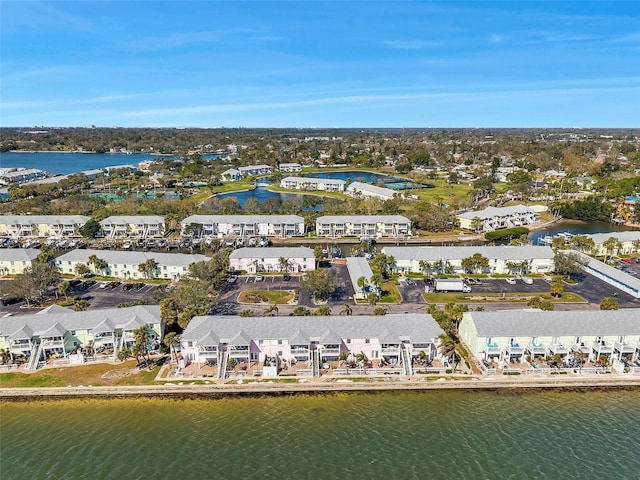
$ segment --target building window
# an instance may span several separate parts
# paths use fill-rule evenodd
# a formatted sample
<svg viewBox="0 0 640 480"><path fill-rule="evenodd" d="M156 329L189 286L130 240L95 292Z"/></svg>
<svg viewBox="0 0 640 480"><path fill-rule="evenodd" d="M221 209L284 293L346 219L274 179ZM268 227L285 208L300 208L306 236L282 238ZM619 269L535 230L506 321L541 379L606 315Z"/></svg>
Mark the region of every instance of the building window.
<svg viewBox="0 0 640 480"><path fill-rule="evenodd" d="M365 339L365 344L370 344L370 339L368 338Z"/></svg>
<svg viewBox="0 0 640 480"><path fill-rule="evenodd" d="M279 339L278 339L277 343L279 344L277 345L281 345L283 344L283 340Z"/></svg>

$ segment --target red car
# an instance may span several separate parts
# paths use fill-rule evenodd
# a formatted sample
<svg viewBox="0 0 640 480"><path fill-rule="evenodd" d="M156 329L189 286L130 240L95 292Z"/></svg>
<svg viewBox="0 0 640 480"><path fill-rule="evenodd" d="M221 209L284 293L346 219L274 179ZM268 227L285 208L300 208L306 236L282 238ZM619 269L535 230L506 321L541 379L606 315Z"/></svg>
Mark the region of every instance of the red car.
<svg viewBox="0 0 640 480"><path fill-rule="evenodd" d="M621 261L626 263L629 264L635 264L635 261L633 259L629 258L624 258L622 259L621 260Z"/></svg>

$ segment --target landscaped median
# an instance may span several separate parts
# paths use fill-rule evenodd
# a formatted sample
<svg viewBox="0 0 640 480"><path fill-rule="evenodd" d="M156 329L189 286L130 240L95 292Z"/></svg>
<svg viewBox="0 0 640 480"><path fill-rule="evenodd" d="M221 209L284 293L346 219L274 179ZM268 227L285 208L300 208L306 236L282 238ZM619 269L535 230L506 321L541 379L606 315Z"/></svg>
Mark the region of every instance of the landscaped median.
<svg viewBox="0 0 640 480"><path fill-rule="evenodd" d="M274 290L270 291L258 290L248 290L240 293L237 301L241 304L250 304L267 305L271 304L280 305L287 305L285 304L293 305L297 303L298 294L296 290Z"/></svg>
<svg viewBox="0 0 640 480"><path fill-rule="evenodd" d="M495 303L526 303L536 297L554 303L588 303L585 299L578 295L572 292L565 292L558 297L554 297L549 293L521 293L515 292L513 293L430 293L424 293L423 297L427 303L434 304L456 303L460 304Z"/></svg>

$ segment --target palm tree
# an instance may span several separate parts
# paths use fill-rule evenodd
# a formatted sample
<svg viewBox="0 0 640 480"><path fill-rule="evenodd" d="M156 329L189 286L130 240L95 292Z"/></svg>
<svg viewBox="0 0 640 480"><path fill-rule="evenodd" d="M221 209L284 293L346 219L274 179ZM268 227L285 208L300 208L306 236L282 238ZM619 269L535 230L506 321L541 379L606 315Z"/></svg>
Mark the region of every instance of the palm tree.
<svg viewBox="0 0 640 480"><path fill-rule="evenodd" d="M367 298L369 305L374 306L376 305L380 298L378 294L373 292L367 296Z"/></svg>
<svg viewBox="0 0 640 480"><path fill-rule="evenodd" d="M289 270L289 261L288 259L284 257L280 257L278 261L280 268L281 271L285 271L288 272Z"/></svg>
<svg viewBox="0 0 640 480"><path fill-rule="evenodd" d="M59 284L57 289L58 293L59 293L65 296L65 301L68 301L68 294L70 290L70 284L68 281L64 281Z"/></svg>
<svg viewBox="0 0 640 480"><path fill-rule="evenodd" d="M605 261L612 256L614 252L616 252L622 248L622 244L617 238L613 237L609 237L608 239L604 241L602 245L605 250L607 254L605 257Z"/></svg>
<svg viewBox="0 0 640 480"><path fill-rule="evenodd" d="M360 276L357 281L357 285L361 290L363 294L366 290L366 286L367 287L369 283L366 277L364 276Z"/></svg>
<svg viewBox="0 0 640 480"><path fill-rule="evenodd" d="M419 267L421 270L423 274L425 274L432 269L432 265L431 263L424 260L420 260L419 263Z"/></svg>
<svg viewBox="0 0 640 480"><path fill-rule="evenodd" d="M279 310L277 305L276 304L272 304L266 309L265 310L263 314L266 316L268 315L271 316L278 315Z"/></svg>
<svg viewBox="0 0 640 480"><path fill-rule="evenodd" d="M606 297L601 300L599 307L600 307L600 310L618 310L619 308L619 303L617 299L618 298L610 297Z"/></svg>
<svg viewBox="0 0 640 480"><path fill-rule="evenodd" d="M153 258L149 258L143 263L138 265L138 270L143 273L144 276L150 279L155 277L156 272L158 264Z"/></svg>
<svg viewBox="0 0 640 480"><path fill-rule="evenodd" d="M181 335L174 332L169 332L164 336L163 342L169 349L171 354L172 353L177 364L178 362L177 352L177 348L180 344Z"/></svg>
<svg viewBox="0 0 640 480"><path fill-rule="evenodd" d="M351 315L352 311L352 309L349 304L344 304L342 310L338 313L342 315L343 314L349 316L347 315Z"/></svg>
<svg viewBox="0 0 640 480"><path fill-rule="evenodd" d="M452 355L456 348L456 341L450 336L446 334L442 334L438 337L439 341L438 349L442 357L446 358L447 360L451 359Z"/></svg>

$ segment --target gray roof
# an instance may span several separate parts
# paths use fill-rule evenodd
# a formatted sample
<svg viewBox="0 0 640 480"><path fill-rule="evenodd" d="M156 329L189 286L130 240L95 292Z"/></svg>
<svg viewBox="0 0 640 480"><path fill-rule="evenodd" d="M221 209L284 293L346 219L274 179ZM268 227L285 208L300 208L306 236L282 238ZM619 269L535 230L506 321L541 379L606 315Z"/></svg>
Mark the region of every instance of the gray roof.
<svg viewBox="0 0 640 480"><path fill-rule="evenodd" d="M619 232L610 232L590 234L586 236L592 239L595 244L602 244L611 237L615 238L621 242L632 242L636 240L640 240L640 231L623 231Z"/></svg>
<svg viewBox="0 0 640 480"><path fill-rule="evenodd" d="M411 221L406 217L398 215L336 215L332 216L322 216L317 218L316 222L321 224L334 223L340 223L338 224L349 223L355 224L362 223L402 223L411 224Z"/></svg>
<svg viewBox="0 0 640 480"><path fill-rule="evenodd" d="M330 179L311 177L288 176L282 179L282 182L291 181L295 181L299 183L321 184L325 184L329 185L330 184L344 185L347 183L343 180L337 179Z"/></svg>
<svg viewBox="0 0 640 480"><path fill-rule="evenodd" d="M25 225L34 225L41 224L56 225L60 224L65 225L75 224L84 225L90 218L89 216L75 215L0 215L0 223L6 225L10 225L18 223Z"/></svg>
<svg viewBox="0 0 640 480"><path fill-rule="evenodd" d="M118 225L123 224L157 224L164 225L164 216L152 216L132 215L130 216L110 216L99 222L102 225L107 225L114 224Z"/></svg>
<svg viewBox="0 0 640 480"><path fill-rule="evenodd" d="M496 217L510 216L510 215L526 213L536 213L530 208L523 205L513 205L515 206L499 207L489 207L483 210L473 211L462 213L458 217L472 220L473 218L478 217L481 219L490 219Z"/></svg>
<svg viewBox="0 0 640 480"><path fill-rule="evenodd" d="M324 316L304 317L300 316L252 317L248 318L233 316L199 316L192 319L182 336L182 341L197 341L208 339L210 335L223 339L236 339L240 335L254 340L265 339L288 339L291 344L309 343L311 338L320 338L322 342L335 343L336 339L357 338L385 338L390 344L390 338L399 343L400 337L408 337L413 343L427 343L444 333L430 314L394 314L383 316L364 315L360 316Z"/></svg>
<svg viewBox="0 0 640 480"><path fill-rule="evenodd" d="M370 284L371 278L373 273L367 260L365 257L347 257L346 262L350 278L355 291L361 290L358 284L358 279L361 277L365 277Z"/></svg>
<svg viewBox="0 0 640 480"><path fill-rule="evenodd" d="M448 259L460 259L470 257L475 253L479 253L490 259L501 259L507 261L519 261L535 259L554 259L554 254L552 248L548 246L451 246L443 247L433 246L395 247L389 246L382 249L385 254L393 256L396 260L433 261Z"/></svg>
<svg viewBox="0 0 640 480"><path fill-rule="evenodd" d="M565 254L574 254L587 261L587 270L591 269L634 290L640 295L640 279L639 279L624 272L591 257L581 252L572 250L562 250L561 252Z"/></svg>
<svg viewBox="0 0 640 480"><path fill-rule="evenodd" d="M256 258L314 258L314 253L311 248L299 246L301 247L245 247L234 250L230 255L229 259Z"/></svg>
<svg viewBox="0 0 640 480"><path fill-rule="evenodd" d="M2 249L0 252L0 261L6 262L7 261L31 262L36 259L40 251L37 249Z"/></svg>
<svg viewBox="0 0 640 480"><path fill-rule="evenodd" d="M357 191L374 193L374 194L386 196L392 196L395 194L400 194L398 191L365 183L359 182L352 182L347 189L349 191Z"/></svg>
<svg viewBox="0 0 640 480"><path fill-rule="evenodd" d="M95 255L99 258L104 260L110 265L120 264L131 265L140 265L149 259L153 259L161 266L186 267L193 263L201 261L208 261L211 259L205 255L195 254L169 253L153 252L127 251L95 250L89 249L75 249L64 254L56 258L56 262L62 262L67 261L83 263L88 263L89 256Z"/></svg>
<svg viewBox="0 0 640 480"><path fill-rule="evenodd" d="M188 225L192 223L209 224L232 223L230 224L241 223L252 223L256 224L263 223L280 224L285 223L289 224L304 223L303 217L295 215L193 215L186 218L181 221L181 225Z"/></svg>
<svg viewBox="0 0 640 480"><path fill-rule="evenodd" d="M53 304L36 313L36 315L54 314L70 312L74 310L64 307L60 306L56 304Z"/></svg>
<svg viewBox="0 0 640 480"><path fill-rule="evenodd" d="M106 309L78 312L74 311L16 316L3 318L0 324L0 336L11 336L22 330L28 329L35 335L40 335L52 329L77 330L92 330L101 324L107 319L117 328L124 328L134 317L139 324L144 323L149 325L161 323L160 316L160 307L156 305L141 305L131 307Z"/></svg>
<svg viewBox="0 0 640 480"><path fill-rule="evenodd" d="M633 335L640 334L640 309L623 309L612 311L537 311L533 310L519 311L470 312L464 315L471 317L476 327L479 336L486 337L497 336L556 336L589 335Z"/></svg>

